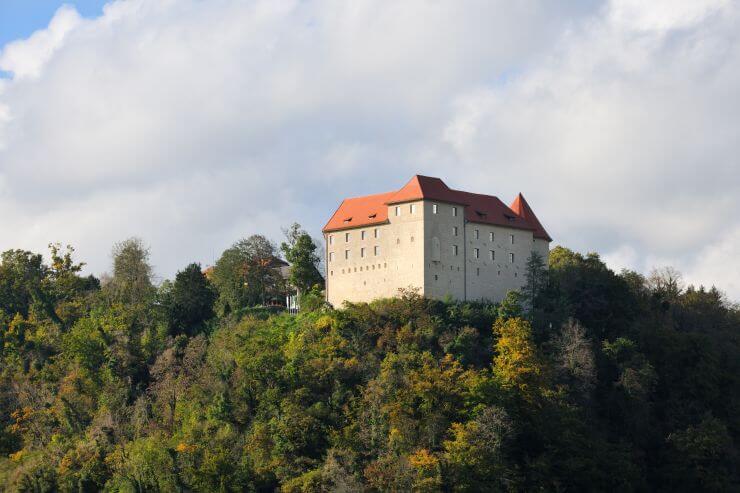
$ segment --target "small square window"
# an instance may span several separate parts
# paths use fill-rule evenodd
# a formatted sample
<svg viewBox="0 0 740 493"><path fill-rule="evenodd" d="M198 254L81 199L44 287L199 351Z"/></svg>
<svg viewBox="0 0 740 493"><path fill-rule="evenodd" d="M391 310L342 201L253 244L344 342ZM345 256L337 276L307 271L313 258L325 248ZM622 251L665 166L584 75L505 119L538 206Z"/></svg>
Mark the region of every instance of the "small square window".
<svg viewBox="0 0 740 493"><path fill-rule="evenodd" d="M455 217L457 216L457 207L454 207L453 205L452 210L452 216Z"/></svg>
<svg viewBox="0 0 740 493"><path fill-rule="evenodd" d="M432 204L432 210L433 214L438 214L438 204Z"/></svg>
<svg viewBox="0 0 740 493"><path fill-rule="evenodd" d="M401 208L400 206L396 206L395 209L395 216L400 216L401 214Z"/></svg>
<svg viewBox="0 0 740 493"><path fill-rule="evenodd" d="M514 253L510 253L509 255L510 259L510 262L513 263L514 263L515 259L515 257Z"/></svg>

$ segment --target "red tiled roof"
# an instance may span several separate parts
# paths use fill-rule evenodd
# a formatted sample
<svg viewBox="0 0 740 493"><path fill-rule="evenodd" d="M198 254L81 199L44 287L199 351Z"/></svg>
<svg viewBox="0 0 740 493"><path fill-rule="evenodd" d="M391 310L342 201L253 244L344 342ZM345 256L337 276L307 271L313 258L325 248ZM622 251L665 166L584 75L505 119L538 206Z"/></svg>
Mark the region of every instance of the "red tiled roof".
<svg viewBox="0 0 740 493"><path fill-rule="evenodd" d="M552 239L541 224L522 194L520 192L510 207L516 214L530 224L534 229L534 237L544 239L548 241L552 241Z"/></svg>
<svg viewBox="0 0 740 493"><path fill-rule="evenodd" d="M340 205L323 229L324 232L380 224L388 222L387 216L388 212L387 202L396 192L385 193L345 199Z"/></svg>
<svg viewBox="0 0 740 493"><path fill-rule="evenodd" d="M515 211L508 207L495 196L471 193L451 189L439 178L416 175L398 191L355 198L345 199L323 229L324 232L388 223L388 205L425 199L461 205L464 209L466 219L470 222L503 226L534 231L535 237L551 240L525 201L525 208L520 207ZM519 214L517 210L523 210L525 215ZM514 203L519 205L519 197Z"/></svg>

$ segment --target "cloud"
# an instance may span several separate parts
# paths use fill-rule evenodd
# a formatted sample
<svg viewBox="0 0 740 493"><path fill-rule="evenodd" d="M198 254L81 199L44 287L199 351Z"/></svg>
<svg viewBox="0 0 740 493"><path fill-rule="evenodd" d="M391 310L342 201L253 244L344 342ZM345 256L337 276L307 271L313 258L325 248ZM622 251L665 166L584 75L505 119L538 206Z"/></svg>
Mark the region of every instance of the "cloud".
<svg viewBox="0 0 740 493"><path fill-rule="evenodd" d="M56 51L62 47L67 34L79 26L81 22L81 17L73 7L65 5L59 8L53 17L48 27L35 33L27 39L10 43L3 47L0 53L0 70L11 72L16 80L28 78L35 78L39 76L43 67L53 56Z"/></svg>
<svg viewBox="0 0 740 493"><path fill-rule="evenodd" d="M281 226L297 220L316 234L342 197L383 191L401 185L412 173L436 174L455 187L496 194L506 201L522 190L557 242L583 250L599 250L641 266L647 259L670 258L687 274L710 275L708 248L720 248L740 224L733 214L740 206L737 161L740 129L738 5L722 1L690 2L579 1L558 5L549 1L500 2L255 1L121 0L108 4L100 18L82 20L70 6L59 10L47 28L1 49L0 68L14 74L0 83L0 229L0 249L18 247L42 250L49 241L72 242L93 273L108 269L110 245L134 233L150 243L158 273L166 278L191 261L211 262L237 238L260 231L279 240ZM740 289L720 285L738 299Z"/></svg>

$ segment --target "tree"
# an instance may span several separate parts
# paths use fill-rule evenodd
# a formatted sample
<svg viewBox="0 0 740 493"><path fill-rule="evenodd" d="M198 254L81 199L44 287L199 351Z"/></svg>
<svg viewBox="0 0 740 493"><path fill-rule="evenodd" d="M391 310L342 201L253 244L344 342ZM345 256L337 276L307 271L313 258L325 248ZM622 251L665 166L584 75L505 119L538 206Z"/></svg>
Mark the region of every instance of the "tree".
<svg viewBox="0 0 740 493"><path fill-rule="evenodd" d="M588 394L594 387L596 380L596 373L594 355L591 342L587 337L584 328L575 320L571 319L562 326L559 336L555 339L554 344L556 351L556 357L562 379L575 390L582 394Z"/></svg>
<svg viewBox="0 0 740 493"><path fill-rule="evenodd" d="M526 263L525 280L525 284L521 289L524 305L531 318L539 305L539 299L547 282L547 269L543 258L539 253L532 251Z"/></svg>
<svg viewBox="0 0 740 493"><path fill-rule="evenodd" d="M152 281L152 268L149 262L150 251L139 238L130 238L114 245L112 253L113 261L113 276L107 287L114 301L130 304L140 304L152 299L154 294L154 287Z"/></svg>
<svg viewBox="0 0 740 493"><path fill-rule="evenodd" d="M213 306L217 295L210 282L203 273L199 264L193 263L176 274L175 280L166 298L169 330L171 334L184 333L190 335L194 335L204 330L206 322L214 316Z"/></svg>
<svg viewBox="0 0 740 493"><path fill-rule="evenodd" d="M526 399L530 399L538 394L544 386L544 370L542 362L532 338L531 324L527 320L520 318L498 319L495 323L493 329L498 338L495 345L494 374L503 387L517 391Z"/></svg>
<svg viewBox="0 0 740 493"><path fill-rule="evenodd" d="M281 247L286 259L291 265L289 282L298 290L299 294L304 293L317 284L323 284L323 278L320 273L318 267L321 258L316 254L317 247L310 235L302 229L299 224L295 223L291 227L284 230L285 235L288 241L282 243Z"/></svg>
<svg viewBox="0 0 740 493"><path fill-rule="evenodd" d="M451 439L444 442L444 458L449 474L448 480L454 491L507 491L507 480L511 473L506 457L507 449L514 434L513 423L504 409L497 407L487 407L482 409L476 418L464 423L453 423L451 430Z"/></svg>
<svg viewBox="0 0 740 493"><path fill-rule="evenodd" d="M276 268L275 246L262 235L253 235L248 238L239 240L222 254L214 267L212 275L213 282L219 293L219 310L223 314L246 307L264 303L269 299L279 294L281 290L281 277Z"/></svg>
<svg viewBox="0 0 740 493"><path fill-rule="evenodd" d="M0 309L11 317L17 314L27 318L34 304L44 306L48 305L48 300L42 292L42 282L47 275L48 269L43 263L42 256L28 251L18 250L9 250L2 253L0 257Z"/></svg>

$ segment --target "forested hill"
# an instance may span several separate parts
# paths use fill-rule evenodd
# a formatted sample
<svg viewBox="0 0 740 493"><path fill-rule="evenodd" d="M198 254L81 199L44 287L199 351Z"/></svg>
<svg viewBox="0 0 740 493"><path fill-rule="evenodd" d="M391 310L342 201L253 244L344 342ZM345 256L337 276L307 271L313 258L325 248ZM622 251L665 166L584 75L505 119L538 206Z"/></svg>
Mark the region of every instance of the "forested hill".
<svg viewBox="0 0 740 493"><path fill-rule="evenodd" d="M296 317L256 307L280 289L265 259L277 249L262 237L252 237L229 248L207 276L197 264L185 267L174 280L153 286L147 251L137 240L116 245L111 275L101 280L84 276L72 252L53 245L49 264L38 254L17 250L5 252L0 260L0 479L7 491L282 491L286 492L363 491L739 491L740 485L740 310L714 289L684 287L677 273L666 269L646 278L634 272L613 273L594 253L584 256L559 246L550 253L548 270L536 257L529 259L526 288L497 304L426 300L409 291L396 298L332 309L324 306L319 286L304 290L301 312ZM282 250L295 266L293 283L317 283L315 245L297 228Z"/></svg>

